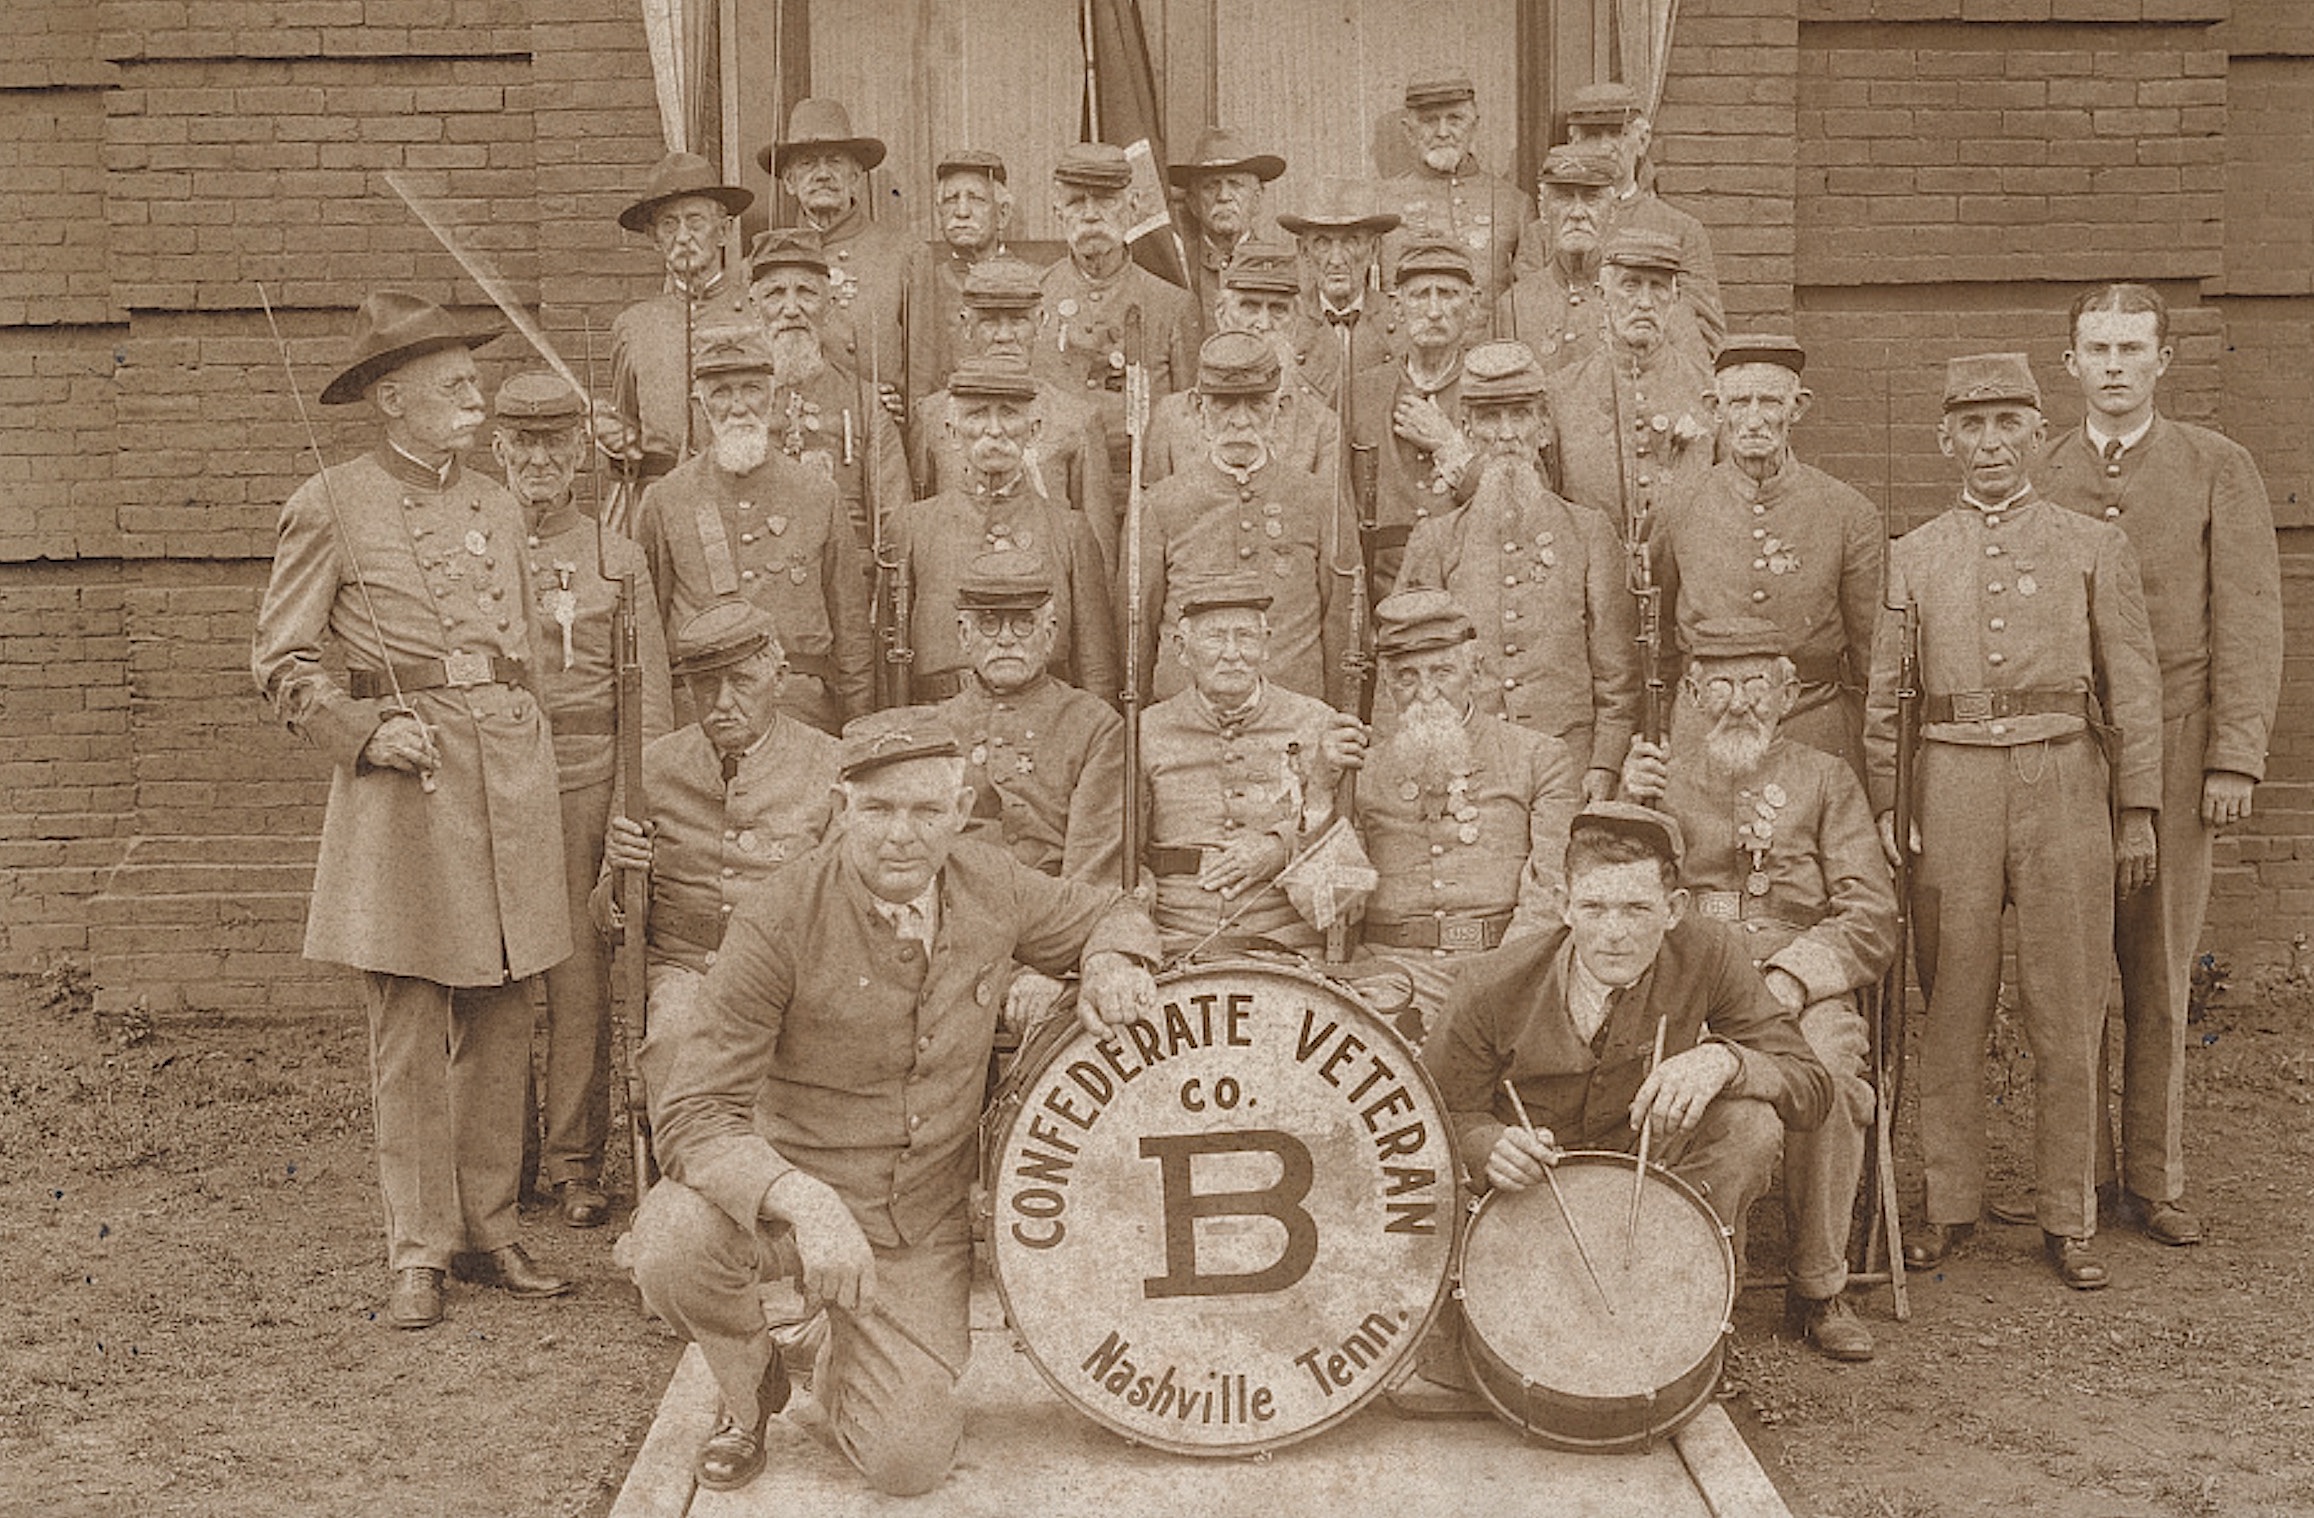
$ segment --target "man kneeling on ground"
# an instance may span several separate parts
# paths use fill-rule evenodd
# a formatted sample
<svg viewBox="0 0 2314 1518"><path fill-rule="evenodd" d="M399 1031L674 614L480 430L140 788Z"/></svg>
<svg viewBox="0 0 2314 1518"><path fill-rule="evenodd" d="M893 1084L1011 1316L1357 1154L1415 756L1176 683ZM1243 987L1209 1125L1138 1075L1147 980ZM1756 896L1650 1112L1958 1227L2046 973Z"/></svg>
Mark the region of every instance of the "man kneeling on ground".
<svg viewBox="0 0 2314 1518"><path fill-rule="evenodd" d="M788 1371L766 1328L758 1282L796 1275L806 1298L829 1308L829 1330L811 1375L816 1427L880 1490L902 1496L930 1491L951 1468L963 1424L954 1389L967 1357L971 1251L968 1190L977 1166L976 1128L1005 971L1014 959L1055 977L1083 965L1081 1016L1093 1029L1155 1014L1156 933L1121 892L1043 876L995 845L960 839L974 802L955 739L927 709L902 708L857 718L843 734L836 836L772 878L733 915L692 1027L674 1051L668 1089L655 1095L658 1151L666 1174L635 1219L635 1275L648 1306L699 1346L720 1390L723 1415L697 1461L699 1483L715 1490L745 1485L764 1467L764 1427L789 1399Z"/></svg>

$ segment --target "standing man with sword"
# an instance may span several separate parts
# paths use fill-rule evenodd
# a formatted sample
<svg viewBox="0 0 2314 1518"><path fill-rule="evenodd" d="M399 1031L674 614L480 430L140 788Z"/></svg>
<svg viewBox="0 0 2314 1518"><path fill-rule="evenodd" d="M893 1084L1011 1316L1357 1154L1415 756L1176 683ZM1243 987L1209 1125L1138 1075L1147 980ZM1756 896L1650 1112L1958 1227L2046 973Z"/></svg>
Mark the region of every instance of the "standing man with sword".
<svg viewBox="0 0 2314 1518"><path fill-rule="evenodd" d="M453 1268L527 1298L563 1295L571 1284L534 1265L516 1239L523 1085L533 1015L523 981L566 959L571 948L554 752L534 686L535 657L526 608L533 602L522 512L506 490L460 465L486 417L471 350L495 334L469 331L428 301L384 291L362 303L347 365L321 393L324 405L368 403L385 433L376 450L313 477L283 507L277 552L253 636L252 674L279 718L334 763L304 953L364 971L381 1187L394 1281L386 1321L416 1330L440 1321L444 1275ZM349 673L341 686L321 662L325 642L343 649Z"/></svg>

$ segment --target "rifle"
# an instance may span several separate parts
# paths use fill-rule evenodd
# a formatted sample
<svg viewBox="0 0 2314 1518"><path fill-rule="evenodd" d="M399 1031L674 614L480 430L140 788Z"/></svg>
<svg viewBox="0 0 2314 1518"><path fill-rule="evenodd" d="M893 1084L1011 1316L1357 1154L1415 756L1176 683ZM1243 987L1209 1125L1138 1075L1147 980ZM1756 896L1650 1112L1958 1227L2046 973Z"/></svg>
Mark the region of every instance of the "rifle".
<svg viewBox="0 0 2314 1518"><path fill-rule="evenodd" d="M1918 606L1908 595L1902 605L1885 608L1902 618L1896 696L1894 780L1891 820L1894 843L1895 947L1866 1030L1878 1102L1873 1124L1872 1205L1867 1218L1865 1264L1871 1266L1876 1243L1885 1250L1896 1315L1901 1322L1910 1316L1903 1264L1892 1138L1903 1081L1914 850L1911 836L1915 802L1915 761L1922 707Z"/></svg>
<svg viewBox="0 0 2314 1518"><path fill-rule="evenodd" d="M889 509L882 500L876 477L874 409L881 407L880 356L873 341L868 342L865 397L859 394L860 374L855 370L855 401L860 420L857 459L864 507L871 525L874 586L871 614L875 631L874 704L879 709L912 704L912 589L910 568L890 530Z"/></svg>
<svg viewBox="0 0 2314 1518"><path fill-rule="evenodd" d="M1337 396L1339 422L1346 458L1340 487L1349 490L1358 532L1358 564L1352 572L1349 643L1344 653L1344 667L1356 681L1356 714L1362 724L1372 722L1378 671L1373 645L1372 605L1377 559L1379 445L1360 445L1355 441L1354 354L1354 325L1339 326L1343 361Z"/></svg>
<svg viewBox="0 0 2314 1518"><path fill-rule="evenodd" d="M1606 359L1619 506L1624 521L1628 587L1636 603L1638 625L1635 641L1638 648L1642 685L1639 737L1654 746L1663 743L1667 687L1662 668L1661 593L1652 573L1651 510L1646 497L1632 501L1624 455L1627 441L1611 330L1606 332L1603 355ZM1601 320L1605 326L1605 302L1601 301Z"/></svg>
<svg viewBox="0 0 2314 1518"><path fill-rule="evenodd" d="M612 935L615 966L611 981L613 1030L624 1030L619 1061L633 1160L631 1203L638 1205L658 1174L652 1150L648 1092L641 1075L640 1048L648 1028L646 925L649 908L649 883L647 871L620 870L614 888L623 923ZM643 778L643 674L639 643L637 577L631 568L618 576L612 628L615 661L614 778L622 817L648 827L648 813ZM595 543L597 577L609 581L604 549L606 505L601 449L589 447L596 500ZM584 328L590 387L594 377L591 321Z"/></svg>
<svg viewBox="0 0 2314 1518"><path fill-rule="evenodd" d="M1124 721L1124 776L1122 888L1129 893L1137 890L1145 841L1141 801L1140 723L1143 685L1141 630L1145 608L1143 604L1142 481L1145 441L1151 406L1150 382L1144 358L1144 318L1138 303L1125 312L1122 341L1125 356L1124 422L1130 444L1124 534L1124 571L1126 612L1123 703Z"/></svg>

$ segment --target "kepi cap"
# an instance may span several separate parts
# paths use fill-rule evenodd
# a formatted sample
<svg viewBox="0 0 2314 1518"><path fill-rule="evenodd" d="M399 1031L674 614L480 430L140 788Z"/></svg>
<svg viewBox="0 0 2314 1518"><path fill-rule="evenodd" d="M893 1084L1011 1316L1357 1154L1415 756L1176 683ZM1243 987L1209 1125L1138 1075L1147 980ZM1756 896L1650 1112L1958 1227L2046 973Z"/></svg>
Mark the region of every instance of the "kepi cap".
<svg viewBox="0 0 2314 1518"><path fill-rule="evenodd" d="M961 751L953 731L933 707L915 706L893 708L863 715L847 723L842 730L838 756L839 779L853 780L887 767L915 759L958 756Z"/></svg>
<svg viewBox="0 0 2314 1518"><path fill-rule="evenodd" d="M1456 278L1475 287L1477 282L1474 265L1467 249L1457 242L1444 238L1426 235L1414 238L1399 252L1395 265L1394 281L1400 285L1419 275L1444 275Z"/></svg>
<svg viewBox="0 0 2314 1518"><path fill-rule="evenodd" d="M820 233L810 227L769 228L755 238L748 251L748 271L750 280L760 279L772 268L787 267L807 269L826 277L830 271Z"/></svg>
<svg viewBox="0 0 2314 1518"><path fill-rule="evenodd" d="M462 328L445 310L429 301L396 291L379 291L366 298L356 312L348 365L324 387L318 399L322 405L344 405L360 400L371 384L417 358L452 347L479 348L501 335L497 329L475 331Z"/></svg>
<svg viewBox="0 0 2314 1518"><path fill-rule="evenodd" d="M1703 619L1696 623L1687 637L1688 651L1694 659L1726 659L1788 656L1789 637L1774 621L1759 617L1744 615Z"/></svg>
<svg viewBox="0 0 2314 1518"><path fill-rule="evenodd" d="M956 173L973 173L985 175L999 183L1007 183L1007 168L1001 156L990 150L968 148L951 152L940 158L935 167L934 176L935 181Z"/></svg>
<svg viewBox="0 0 2314 1518"><path fill-rule="evenodd" d="M1617 166L1609 154L1566 145L1550 148L1539 172L1539 181L1546 185L1578 185L1605 188L1616 184Z"/></svg>
<svg viewBox="0 0 2314 1518"><path fill-rule="evenodd" d="M1239 244L1221 274L1220 284L1227 289L1292 296L1300 292L1298 254L1286 244L1249 238Z"/></svg>
<svg viewBox="0 0 2314 1518"><path fill-rule="evenodd" d="M947 387L951 400L982 399L1029 401L1038 395L1037 382L1024 362L1016 358L999 358L983 356L965 360L952 372Z"/></svg>
<svg viewBox="0 0 2314 1518"><path fill-rule="evenodd" d="M1444 589L1419 589L1394 592L1375 605L1373 611L1376 627L1376 653L1384 658L1452 647L1475 639L1476 631L1471 619Z"/></svg>
<svg viewBox="0 0 2314 1518"><path fill-rule="evenodd" d="M1296 212L1278 214L1277 225L1288 234L1299 237L1318 230L1385 233L1401 225L1398 213L1377 209L1364 182L1346 177L1328 176L1316 182L1307 205Z"/></svg>
<svg viewBox="0 0 2314 1518"><path fill-rule="evenodd" d="M1053 599L1052 579L1043 559L1033 553L1017 549L1005 549L976 555L958 584L957 603L960 610L1026 610L1040 607Z"/></svg>
<svg viewBox="0 0 2314 1518"><path fill-rule="evenodd" d="M1184 186L1202 175L1227 172L1250 172L1263 182L1274 180L1285 171L1285 160L1279 155L1253 152L1231 132L1221 127L1207 127L1200 133L1190 159L1172 163L1167 170L1167 181L1177 186Z"/></svg>
<svg viewBox="0 0 2314 1518"><path fill-rule="evenodd" d="M1619 80L1580 86L1573 92L1566 114L1569 124L1622 125L1643 113L1643 104L1636 88Z"/></svg>
<svg viewBox="0 0 2314 1518"><path fill-rule="evenodd" d="M1956 357L1948 361L1943 406L1945 412L1971 404L2011 402L2041 408L2041 395L2027 356L2016 351Z"/></svg>
<svg viewBox="0 0 2314 1518"><path fill-rule="evenodd" d="M673 199L699 195L717 201L729 215L738 215L754 203L755 195L750 189L721 182L720 176L709 160L695 153L677 152L662 158L646 178L641 197L620 212L617 221L625 230L648 234L659 208Z"/></svg>
<svg viewBox="0 0 2314 1518"><path fill-rule="evenodd" d="M501 421L521 428L526 425L541 430L568 426L587 416L588 410L585 399L576 388L557 375L544 369L519 372L501 384L493 403L494 414Z"/></svg>
<svg viewBox="0 0 2314 1518"><path fill-rule="evenodd" d="M1570 824L1570 835L1588 830L1612 833L1637 838L1678 869L1684 860L1684 839L1678 821L1666 813L1634 803L1622 801L1592 801L1577 812Z"/></svg>
<svg viewBox="0 0 2314 1518"><path fill-rule="evenodd" d="M1475 87L1467 75L1458 73L1412 81L1404 89L1404 107L1411 110L1475 100Z"/></svg>
<svg viewBox="0 0 2314 1518"><path fill-rule="evenodd" d="M1273 603L1273 597L1261 579L1252 575L1226 574L1198 578L1184 585L1176 596L1177 616L1184 618L1216 610L1239 608L1266 612Z"/></svg>
<svg viewBox="0 0 2314 1518"><path fill-rule="evenodd" d="M1267 394L1276 390L1280 382L1281 366L1277 351L1269 341L1251 332L1221 332L1206 340L1199 351L1197 389L1202 395L1215 396Z"/></svg>
<svg viewBox="0 0 2314 1518"><path fill-rule="evenodd" d="M1749 364L1770 364L1786 368L1796 375L1804 370L1806 354L1796 338L1779 334L1745 333L1728 335L1714 360L1714 372Z"/></svg>
<svg viewBox="0 0 2314 1518"><path fill-rule="evenodd" d="M716 602L692 617L676 632L670 651L669 674L679 680L732 667L768 650L774 660L784 659L784 651L771 616L745 600L732 599Z"/></svg>
<svg viewBox="0 0 2314 1518"><path fill-rule="evenodd" d="M694 331L691 370L694 378L723 373L769 373L776 367L768 341L754 323L730 321L721 324L701 326Z"/></svg>
<svg viewBox="0 0 2314 1518"><path fill-rule="evenodd" d="M1628 268L1650 269L1677 274L1684 272L1680 243L1677 236L1640 227L1618 228L1608 239L1602 255L1602 263Z"/></svg>
<svg viewBox="0 0 2314 1518"><path fill-rule="evenodd" d="M787 159L797 149L808 147L833 147L849 152L865 170L872 170L884 161L887 146L878 138L854 135L845 106L829 98L809 97L797 102L790 115L786 137L759 151L758 162L765 171L777 179L784 171Z"/></svg>
<svg viewBox="0 0 2314 1518"><path fill-rule="evenodd" d="M1500 339L1479 344L1464 354L1461 400L1465 405L1507 402L1539 398L1545 393L1545 375L1538 358L1525 343Z"/></svg>
<svg viewBox="0 0 2314 1518"><path fill-rule="evenodd" d="M1053 179L1059 183L1119 192L1128 187L1133 179L1131 165L1122 148L1109 143L1078 143L1065 149L1053 171Z"/></svg>
<svg viewBox="0 0 2314 1518"><path fill-rule="evenodd" d="M1009 257L990 257L976 262L968 270L962 283L962 298L965 306L995 310L1032 310L1042 304L1042 290L1036 270L1021 259Z"/></svg>

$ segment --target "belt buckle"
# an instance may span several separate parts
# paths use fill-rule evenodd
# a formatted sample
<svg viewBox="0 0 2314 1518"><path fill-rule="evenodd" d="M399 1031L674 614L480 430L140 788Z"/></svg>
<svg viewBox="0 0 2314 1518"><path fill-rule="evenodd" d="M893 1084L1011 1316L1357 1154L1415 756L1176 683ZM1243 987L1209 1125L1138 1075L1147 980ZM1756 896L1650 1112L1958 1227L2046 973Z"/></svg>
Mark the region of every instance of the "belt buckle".
<svg viewBox="0 0 2314 1518"><path fill-rule="evenodd" d="M1439 947L1446 950L1479 951L1485 949L1485 924L1482 919L1454 918L1440 921L1438 931Z"/></svg>
<svg viewBox="0 0 2314 1518"><path fill-rule="evenodd" d="M494 677L491 658L488 654L476 652L459 652L447 656L443 661L446 683L453 688L471 687L493 683Z"/></svg>
<svg viewBox="0 0 2314 1518"><path fill-rule="evenodd" d="M1993 694L1988 691L1955 693L1951 698L1952 719L1957 722L1989 721L1993 715Z"/></svg>

